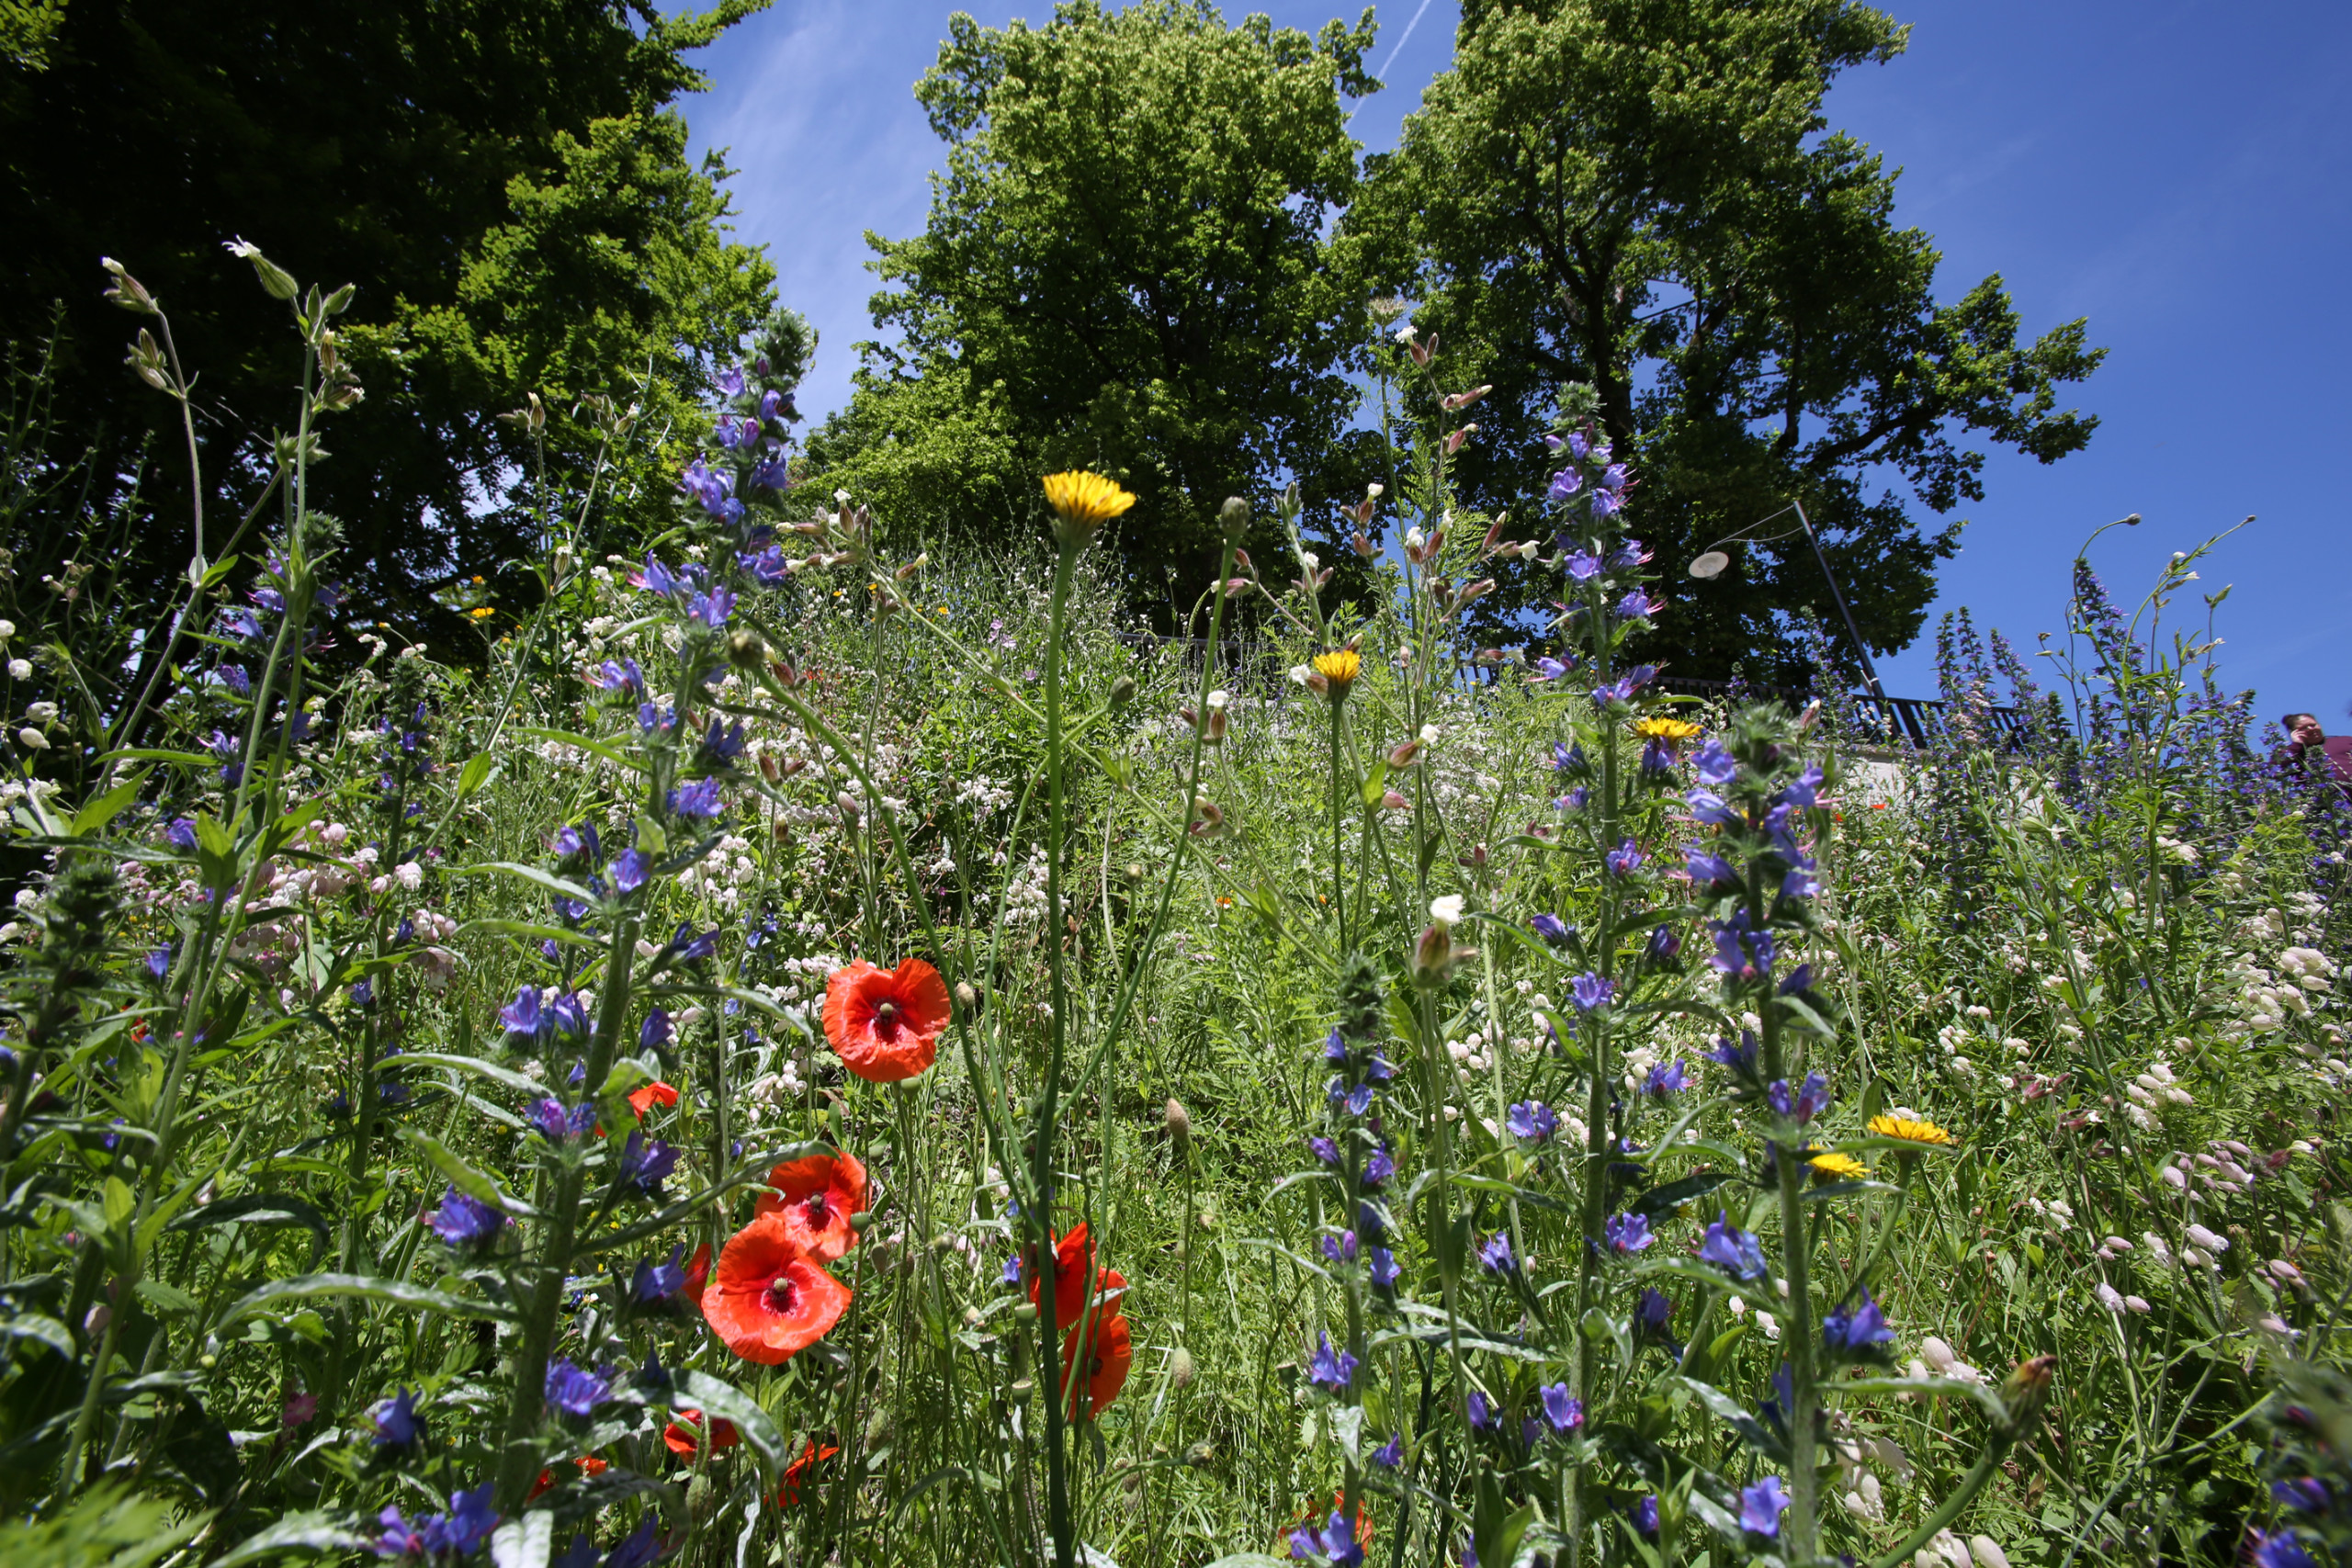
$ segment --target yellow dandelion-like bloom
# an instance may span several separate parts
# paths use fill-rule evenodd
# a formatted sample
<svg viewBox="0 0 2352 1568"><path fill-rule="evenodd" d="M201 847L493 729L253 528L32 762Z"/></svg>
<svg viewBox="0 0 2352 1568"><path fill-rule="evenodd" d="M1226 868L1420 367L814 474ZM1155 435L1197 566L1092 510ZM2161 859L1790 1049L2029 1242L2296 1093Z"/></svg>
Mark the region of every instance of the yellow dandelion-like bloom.
<svg viewBox="0 0 2352 1568"><path fill-rule="evenodd" d="M1047 501L1061 525L1058 532L1065 544L1082 544L1091 539L1103 524L1126 513L1138 499L1107 478L1086 470L1071 470L1045 477L1042 482Z"/></svg>
<svg viewBox="0 0 2352 1568"><path fill-rule="evenodd" d="M1632 727L1634 733L1640 738L1678 742L1693 739L1702 732L1701 725L1664 716L1652 716L1636 720Z"/></svg>
<svg viewBox="0 0 2352 1568"><path fill-rule="evenodd" d="M1908 1117L1883 1114L1871 1119L1867 1129L1871 1134L1928 1145L1948 1146L1956 1144L1957 1140L1950 1132L1931 1122Z"/></svg>
<svg viewBox="0 0 2352 1568"><path fill-rule="evenodd" d="M469 611L470 616L477 619L485 619L490 617L495 613L493 608L489 606L481 606Z"/></svg>
<svg viewBox="0 0 2352 1568"><path fill-rule="evenodd" d="M1860 1179L1869 1176L1869 1169L1861 1161L1848 1154L1833 1152L1815 1156L1807 1163L1817 1179L1827 1180Z"/></svg>
<svg viewBox="0 0 2352 1568"><path fill-rule="evenodd" d="M1335 695L1343 694L1361 674L1362 661L1359 652L1350 649L1341 649L1314 656L1311 661L1313 670L1325 677Z"/></svg>

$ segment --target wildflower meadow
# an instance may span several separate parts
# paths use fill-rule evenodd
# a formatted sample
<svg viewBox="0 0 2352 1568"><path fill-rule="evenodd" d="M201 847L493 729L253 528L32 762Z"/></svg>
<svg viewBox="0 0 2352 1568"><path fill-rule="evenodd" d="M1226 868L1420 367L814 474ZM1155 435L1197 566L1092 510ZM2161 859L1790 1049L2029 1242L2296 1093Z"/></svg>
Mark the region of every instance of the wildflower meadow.
<svg viewBox="0 0 2352 1568"><path fill-rule="evenodd" d="M108 618L105 514L65 558L6 563L8 924L0 929L0 1557L13 1563L492 1562L499 1568L917 1564L2016 1568L2188 1562L2305 1568L2352 1548L2352 1396L2337 1321L2352 1285L2340 979L2352 811L2334 784L2287 764L2212 665L2221 594L2200 599L2194 539L2154 584L2105 584L2084 544L2064 633L2030 650L1947 620L1942 703L1917 745L1822 662L1814 694L1689 689L1643 634L1692 582L1650 570L1641 469L1569 391L1511 523L1463 502L1450 475L1483 397L1427 334L1383 332L1381 480L1341 499L1225 500L1216 579L1161 637L1123 609L1102 544L1136 498L1089 468L1024 477L1030 548L934 550L802 461L791 397L814 344L785 313L722 367L655 536L614 538L598 508L652 437L625 396L511 412L528 436L558 416L594 434L597 456L523 475L538 517L525 592L465 588L466 649L402 641L353 592L343 525L308 501L359 387L336 338L349 299L240 246L302 366L297 402L241 516L197 516L176 609L156 628ZM137 375L197 428L201 399L133 262L107 264ZM1525 651L1487 649L1465 627L1506 554L1544 585ZM20 385L9 494L54 481ZM1338 594L1322 540L1343 540L1368 591Z"/></svg>

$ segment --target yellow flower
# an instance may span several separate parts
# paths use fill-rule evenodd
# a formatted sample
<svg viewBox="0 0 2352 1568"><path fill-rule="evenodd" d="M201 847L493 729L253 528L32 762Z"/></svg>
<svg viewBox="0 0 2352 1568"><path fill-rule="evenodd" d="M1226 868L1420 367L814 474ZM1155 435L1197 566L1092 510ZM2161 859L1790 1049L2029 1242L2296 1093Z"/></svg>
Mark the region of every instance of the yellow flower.
<svg viewBox="0 0 2352 1568"><path fill-rule="evenodd" d="M1343 694L1360 674L1362 664L1360 653L1351 649L1341 649L1315 656L1310 662L1314 671L1326 678L1334 695Z"/></svg>
<svg viewBox="0 0 2352 1568"><path fill-rule="evenodd" d="M1934 1123L1907 1117L1882 1114L1869 1121L1867 1131L1873 1135L1896 1139L1928 1145L1948 1146L1957 1142L1953 1134Z"/></svg>
<svg viewBox="0 0 2352 1568"><path fill-rule="evenodd" d="M1126 513L1138 499L1108 479L1086 470L1071 470L1045 477L1042 482L1049 503L1059 521L1058 536L1065 545L1081 546L1091 539L1103 524Z"/></svg>
<svg viewBox="0 0 2352 1568"><path fill-rule="evenodd" d="M1702 732L1700 725L1665 716L1653 716L1639 719L1632 726L1634 735L1646 739L1661 739L1677 742L1695 738Z"/></svg>
<svg viewBox="0 0 2352 1568"><path fill-rule="evenodd" d="M1828 1180L1860 1179L1869 1176L1868 1168L1851 1155L1832 1152L1813 1156L1808 1162L1810 1168L1818 1179Z"/></svg>
<svg viewBox="0 0 2352 1568"><path fill-rule="evenodd" d="M470 616L477 619L487 619L494 614L494 608L488 606L481 606L469 611Z"/></svg>

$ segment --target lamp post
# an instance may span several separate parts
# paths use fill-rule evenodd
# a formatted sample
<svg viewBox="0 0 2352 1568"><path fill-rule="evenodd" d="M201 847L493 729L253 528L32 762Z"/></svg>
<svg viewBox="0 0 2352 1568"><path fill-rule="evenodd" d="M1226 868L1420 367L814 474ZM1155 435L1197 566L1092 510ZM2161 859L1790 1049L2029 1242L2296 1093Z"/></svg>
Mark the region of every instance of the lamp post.
<svg viewBox="0 0 2352 1568"><path fill-rule="evenodd" d="M1883 701L1886 695L1877 675L1866 645L1860 635L1838 581L1818 539L1800 502L1792 500L1792 504L1800 519L1861 664L1865 678L1873 695Z"/></svg>

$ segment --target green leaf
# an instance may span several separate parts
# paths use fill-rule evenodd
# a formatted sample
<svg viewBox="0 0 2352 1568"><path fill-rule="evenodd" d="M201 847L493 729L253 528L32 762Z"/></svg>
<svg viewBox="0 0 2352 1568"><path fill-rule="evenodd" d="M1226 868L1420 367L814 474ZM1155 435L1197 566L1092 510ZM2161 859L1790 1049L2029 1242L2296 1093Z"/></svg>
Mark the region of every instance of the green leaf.
<svg viewBox="0 0 2352 1568"><path fill-rule="evenodd" d="M352 1514L315 1511L288 1516L243 1541L209 1564L208 1568L235 1568L296 1552L314 1554L367 1551L373 1540Z"/></svg>
<svg viewBox="0 0 2352 1568"><path fill-rule="evenodd" d="M106 1179L102 1190L103 1212L108 1231L117 1231L131 1217L136 1208L136 1199L130 1189L119 1176L110 1175Z"/></svg>
<svg viewBox="0 0 2352 1568"><path fill-rule="evenodd" d="M382 1065L387 1071L416 1066L443 1066L497 1083L536 1099L546 1097L548 1091L547 1085L526 1075L480 1058L449 1054L419 1052L404 1054L388 1060Z"/></svg>
<svg viewBox="0 0 2352 1568"><path fill-rule="evenodd" d="M521 1517L503 1521L493 1532L490 1544L493 1568L545 1568L551 1555L555 1528L555 1513L549 1508L526 1511Z"/></svg>
<svg viewBox="0 0 2352 1568"><path fill-rule="evenodd" d="M1384 758L1374 758L1363 782L1361 791L1362 803L1368 812L1378 808L1386 789L1387 765Z"/></svg>
<svg viewBox="0 0 2352 1568"><path fill-rule="evenodd" d="M690 1370L677 1374L678 1407L702 1409L706 1419L725 1419L733 1423L746 1442L762 1457L763 1469L771 1481L784 1461L785 1438L768 1413L746 1394L729 1383L704 1372Z"/></svg>
<svg viewBox="0 0 2352 1568"><path fill-rule="evenodd" d="M641 761L617 750L605 742L571 731L520 727L515 732L521 738L554 741L585 750L634 772L640 772L644 769Z"/></svg>
<svg viewBox="0 0 2352 1568"><path fill-rule="evenodd" d="M1650 1189L1634 1200L1629 1207L1631 1213L1655 1218L1670 1213L1687 1204L1699 1201L1724 1185L1739 1179L1734 1173L1713 1172L1690 1176Z"/></svg>
<svg viewBox="0 0 2352 1568"><path fill-rule="evenodd" d="M208 1204L173 1219L166 1228L175 1232L227 1224L251 1224L265 1227L301 1226L310 1229L316 1239L316 1248L323 1248L331 1239L326 1217L306 1199L290 1193L265 1192L240 1195Z"/></svg>
<svg viewBox="0 0 2352 1568"><path fill-rule="evenodd" d="M491 753L483 752L469 760L461 771L456 788L456 798L462 800L481 787L492 772L493 761Z"/></svg>
<svg viewBox="0 0 2352 1568"><path fill-rule="evenodd" d="M74 1359L77 1352L72 1334L64 1324L54 1318L40 1314L26 1313L0 1320L0 1337L11 1339L32 1339L48 1346L68 1359Z"/></svg>
<svg viewBox="0 0 2352 1568"><path fill-rule="evenodd" d="M236 846L234 838L226 826L210 814L207 813L195 818L194 828L200 850L205 853L226 861L233 861Z"/></svg>
<svg viewBox="0 0 2352 1568"><path fill-rule="evenodd" d="M84 807L74 815L69 830L75 837L85 837L100 829L123 809L137 799L145 781L145 773L138 773Z"/></svg>
<svg viewBox="0 0 2352 1568"><path fill-rule="evenodd" d="M503 862L488 862L469 865L456 865L446 868L448 875L468 875L499 872L527 881L567 897L593 904L598 902L596 895L585 888L536 866Z"/></svg>
<svg viewBox="0 0 2352 1568"><path fill-rule="evenodd" d="M530 1206L505 1195L490 1177L481 1172L430 1134L408 1126L398 1127L398 1136L420 1152L460 1190L496 1211L527 1217L537 1217Z"/></svg>
<svg viewBox="0 0 2352 1568"><path fill-rule="evenodd" d="M1786 1450L1780 1438L1755 1416L1724 1392L1708 1383L1682 1375L1677 1380L1698 1396L1710 1411L1735 1429L1746 1442L1777 1462L1786 1463Z"/></svg>
<svg viewBox="0 0 2352 1568"><path fill-rule="evenodd" d="M444 1313L453 1316L492 1321L512 1321L516 1315L513 1310L487 1300L460 1298L440 1291L370 1276L321 1272L266 1283L231 1306L219 1322L221 1327L303 1301L334 1297L356 1297L393 1306Z"/></svg>

